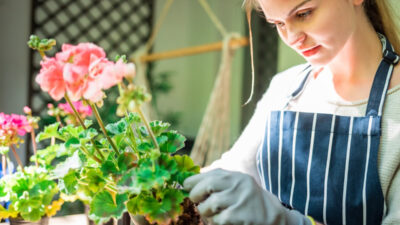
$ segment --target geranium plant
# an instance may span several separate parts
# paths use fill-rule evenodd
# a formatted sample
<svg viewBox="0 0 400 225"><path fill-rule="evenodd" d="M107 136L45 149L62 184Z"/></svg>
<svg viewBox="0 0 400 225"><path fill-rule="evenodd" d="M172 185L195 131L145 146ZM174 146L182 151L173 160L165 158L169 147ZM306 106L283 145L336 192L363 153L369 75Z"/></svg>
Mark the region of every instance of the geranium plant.
<svg viewBox="0 0 400 225"><path fill-rule="evenodd" d="M97 223L107 222L110 218L119 219L126 210L132 215L144 215L150 223L168 224L176 220L183 211L183 203L187 193L180 188L186 178L199 172L199 169L188 156L174 154L184 146L185 137L173 130L169 130L170 124L160 121L148 121L141 109L143 103L150 100L150 95L146 93L144 88L134 84L135 65L127 62L125 56L117 57L115 62L107 59L103 49L91 43L81 43L77 45L63 44L62 50L49 58L43 53L55 44L54 40L41 40L33 35L28 43L30 47L39 51L43 57L40 71L36 79L42 90L48 93L56 101L65 99L67 105L50 106L50 113L56 117L62 116L69 118L63 122L59 117L57 122L48 126L36 137L37 142L52 138L53 144L42 150L32 160L41 162L53 178L58 179L58 183L63 199L72 200L79 199L90 206L89 217ZM121 118L118 122L105 124L98 110L106 96L104 91L117 84L121 96L117 99L118 107L117 111ZM99 128L94 128L92 120L84 119L92 112ZM56 164L52 161L56 159L64 158Z"/></svg>
<svg viewBox="0 0 400 225"><path fill-rule="evenodd" d="M36 144L34 140L35 135L34 130L37 126L38 118L32 116L29 108L25 107L24 110L27 116L21 115L0 113L0 146L2 157L2 167L3 175L0 181L0 202L9 202L8 208L0 207L0 219L13 218L21 218L28 221L37 221L44 217L52 217L60 208L64 201L61 199L56 200L54 197L58 192L58 187L56 182L51 179L47 170L40 167L38 161L35 160L35 166L28 167L24 167L18 155L17 150L18 146L23 142L22 136L27 133L31 133L33 140L34 153L36 154ZM11 173L13 169L12 165L8 157L8 153L10 149L14 155L19 165L16 173Z"/></svg>

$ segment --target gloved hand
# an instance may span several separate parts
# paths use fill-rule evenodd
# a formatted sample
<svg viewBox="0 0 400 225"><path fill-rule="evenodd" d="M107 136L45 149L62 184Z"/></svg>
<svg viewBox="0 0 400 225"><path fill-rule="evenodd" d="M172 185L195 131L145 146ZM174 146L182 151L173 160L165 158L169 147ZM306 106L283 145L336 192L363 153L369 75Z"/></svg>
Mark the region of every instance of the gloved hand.
<svg viewBox="0 0 400 225"><path fill-rule="evenodd" d="M189 198L196 203L200 202L198 209L201 215L207 217L211 218L212 222L217 225L270 225L274 224L287 225L312 225L311 220L295 210L290 210L284 207L274 195L260 187L251 176L241 173L228 171L219 169L204 173L187 178L184 182L184 189L190 192Z"/></svg>

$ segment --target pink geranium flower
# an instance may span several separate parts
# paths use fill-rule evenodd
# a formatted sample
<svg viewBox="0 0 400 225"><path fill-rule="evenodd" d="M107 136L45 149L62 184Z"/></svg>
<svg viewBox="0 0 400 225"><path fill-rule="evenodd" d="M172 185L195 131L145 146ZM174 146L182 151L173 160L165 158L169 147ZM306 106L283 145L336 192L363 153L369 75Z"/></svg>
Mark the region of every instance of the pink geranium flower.
<svg viewBox="0 0 400 225"><path fill-rule="evenodd" d="M135 67L133 63L125 63L121 60L118 60L115 64L111 65L104 69L100 80L102 88L107 89L121 82L125 76L126 77L133 78L136 72Z"/></svg>
<svg viewBox="0 0 400 225"><path fill-rule="evenodd" d="M18 135L21 136L25 135L27 132L31 132L33 128L32 127L29 123L26 117L22 115L11 114L11 115L0 113L0 133L2 138L0 140L0 146L7 146L13 144L17 144L19 141Z"/></svg>
<svg viewBox="0 0 400 225"><path fill-rule="evenodd" d="M54 58L46 58L41 62L42 68L36 80L40 85L43 90L48 92L52 98L58 101L67 93L72 101L78 101L83 98L95 102L101 101L105 95L103 91L121 82L124 77L133 77L135 74L135 66L131 63L126 64L121 60L115 63L108 60L103 49L91 43L82 43L77 45L63 44L61 52L57 53Z"/></svg>
<svg viewBox="0 0 400 225"><path fill-rule="evenodd" d="M105 58L97 58L94 56L92 56L91 61L91 63L89 67L88 82L85 91L83 95L85 99L89 99L93 102L97 102L101 100L105 95L103 91L101 90L105 89L102 84L102 79L103 79L102 75L105 69L106 68L112 66L114 63Z"/></svg>
<svg viewBox="0 0 400 225"><path fill-rule="evenodd" d="M65 44L62 45L62 51L56 54L56 59L65 63L70 63L78 66L82 66L87 68L88 69L91 62L91 57L93 56L97 56L97 58L105 58L106 56L104 50L100 47L92 43L81 43L77 45Z"/></svg>
<svg viewBox="0 0 400 225"><path fill-rule="evenodd" d="M75 108L79 114L83 117L84 117L92 115L92 110L89 105L84 105L82 101L77 101L79 102L74 102L72 103ZM71 115L75 115L74 114L73 110L68 103L61 103L57 105L59 106L58 107L66 113Z"/></svg>
<svg viewBox="0 0 400 225"><path fill-rule="evenodd" d="M53 99L57 101L64 97L66 89L66 84L64 80L63 75L64 63L58 61L54 58L49 58L45 57L41 62L41 68L40 72L36 78L36 81L40 86L42 90L48 92Z"/></svg>
<svg viewBox="0 0 400 225"><path fill-rule="evenodd" d="M89 91L94 92L91 90L86 90L89 88L94 86L89 83L93 82L93 78L89 73L89 69L92 62L98 59L103 59L108 61L105 57L106 55L103 49L91 43L81 43L75 46L68 44L64 44L62 47L62 52L56 54L56 58L66 64L64 68L64 78L68 92L69 96L72 101L77 101ZM97 101L101 100L103 96L101 90L99 90L93 95L86 99L93 101Z"/></svg>

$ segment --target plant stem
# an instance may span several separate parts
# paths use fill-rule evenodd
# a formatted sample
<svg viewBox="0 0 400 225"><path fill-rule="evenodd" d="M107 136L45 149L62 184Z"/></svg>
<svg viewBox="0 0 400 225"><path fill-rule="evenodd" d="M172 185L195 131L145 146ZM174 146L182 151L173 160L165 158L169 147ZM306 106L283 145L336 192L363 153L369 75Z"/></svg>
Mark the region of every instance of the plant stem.
<svg viewBox="0 0 400 225"><path fill-rule="evenodd" d="M6 156L4 155L2 155L2 172L4 177L6 174L7 165L6 162Z"/></svg>
<svg viewBox="0 0 400 225"><path fill-rule="evenodd" d="M121 155L120 154L115 144L111 138L107 134L106 130L104 126L104 124L101 118L97 108L95 105L89 102L88 102L93 111L96 118L103 133L111 145L117 156Z"/></svg>
<svg viewBox="0 0 400 225"><path fill-rule="evenodd" d="M16 151L15 147L11 144L10 147L11 148L14 155L17 161L17 162L21 168L22 172L25 172L24 169L22 162Z"/></svg>
<svg viewBox="0 0 400 225"><path fill-rule="evenodd" d="M86 154L91 157L97 162L100 164L103 162L96 156L92 154L90 154L90 153L85 147L81 146L81 150Z"/></svg>
<svg viewBox="0 0 400 225"><path fill-rule="evenodd" d="M107 190L111 190L112 192L117 193L117 189L115 187L111 186L108 184L106 184L105 187L107 187Z"/></svg>
<svg viewBox="0 0 400 225"><path fill-rule="evenodd" d="M155 137L154 133L153 133L147 120L140 107L137 107L137 110L147 129L152 139L152 141L153 141L156 148L157 149L159 149L159 146Z"/></svg>
<svg viewBox="0 0 400 225"><path fill-rule="evenodd" d="M33 128L32 127L31 136L33 149L35 157L35 164L38 169L39 166L37 156L37 147L35 139L35 133Z"/></svg>
<svg viewBox="0 0 400 225"><path fill-rule="evenodd" d="M80 180L78 180L78 183L81 185L89 186L89 184Z"/></svg>
<svg viewBox="0 0 400 225"><path fill-rule="evenodd" d="M87 127L85 126L83 121L76 109L69 98L67 94L66 93L64 97L68 103L73 110L75 116L78 120L82 127L86 130L87 130ZM105 158L103 154L101 152L97 147L93 139L91 139L91 142L96 151L100 156L103 161Z"/></svg>
<svg viewBox="0 0 400 225"><path fill-rule="evenodd" d="M65 94L64 97L72 109L76 118L77 118L82 127L86 130L87 128L84 124L83 120L82 119L74 106L71 101L67 94Z"/></svg>
<svg viewBox="0 0 400 225"><path fill-rule="evenodd" d="M40 50L38 50L42 58L46 57L45 56L45 55L44 51Z"/></svg>
<svg viewBox="0 0 400 225"><path fill-rule="evenodd" d="M56 121L60 123L60 126L62 129L63 125L59 115L57 113L56 117Z"/></svg>
<svg viewBox="0 0 400 225"><path fill-rule="evenodd" d="M129 127L129 131L132 133L133 139L130 134L129 137L128 137L131 142L134 146L129 145L131 146L129 147L131 147L133 151L137 151L137 145L133 130L132 125L133 124L129 124L128 129ZM125 86L123 82L120 82L118 85L119 95L121 96L123 92L123 88L125 88ZM129 115L127 110L125 110L125 116L127 117Z"/></svg>

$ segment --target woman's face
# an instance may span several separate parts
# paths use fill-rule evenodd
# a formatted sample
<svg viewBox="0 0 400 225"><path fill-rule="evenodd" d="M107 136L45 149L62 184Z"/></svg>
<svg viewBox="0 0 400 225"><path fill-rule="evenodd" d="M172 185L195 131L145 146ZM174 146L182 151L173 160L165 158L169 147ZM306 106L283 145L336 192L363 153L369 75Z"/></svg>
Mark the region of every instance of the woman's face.
<svg viewBox="0 0 400 225"><path fill-rule="evenodd" d="M362 0L258 0L260 6L268 22L274 24L277 28L279 34L283 41L301 55L309 62L315 66L322 66L327 64L332 61L344 47L355 29L356 18L355 7L357 1L362 3Z"/></svg>

